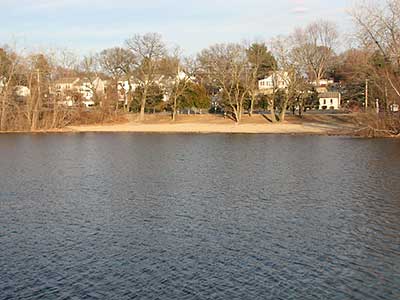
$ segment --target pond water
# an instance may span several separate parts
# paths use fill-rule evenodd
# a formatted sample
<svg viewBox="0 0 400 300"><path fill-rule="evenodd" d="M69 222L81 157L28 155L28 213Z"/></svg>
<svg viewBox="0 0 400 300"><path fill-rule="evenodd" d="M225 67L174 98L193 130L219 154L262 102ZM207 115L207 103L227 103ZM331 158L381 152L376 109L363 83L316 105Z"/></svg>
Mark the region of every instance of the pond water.
<svg viewBox="0 0 400 300"><path fill-rule="evenodd" d="M62 135L0 135L0 299L364 299L400 299L400 140L376 140L307 136L238 135L66 134Z"/></svg>

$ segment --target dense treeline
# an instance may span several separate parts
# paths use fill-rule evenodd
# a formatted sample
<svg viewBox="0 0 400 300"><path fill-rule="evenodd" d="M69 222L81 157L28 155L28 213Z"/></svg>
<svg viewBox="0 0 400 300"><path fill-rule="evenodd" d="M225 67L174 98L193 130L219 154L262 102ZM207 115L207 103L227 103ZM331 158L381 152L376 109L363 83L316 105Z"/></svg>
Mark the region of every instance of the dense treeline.
<svg viewBox="0 0 400 300"><path fill-rule="evenodd" d="M339 52L343 47L335 24L325 21L318 21L297 29L287 36L278 36L267 43L261 42L215 44L203 50L195 57L184 57L179 49L169 49L159 34L151 33L130 37L122 46L103 50L96 54L86 56L81 59L69 52L22 54L7 46L0 48L0 131L15 130L32 130L58 128L74 123L102 122L115 119L122 112L137 112L140 120L144 120L146 111L169 112L173 121L183 109L223 111L239 124L244 113L251 115L256 110L270 110L271 122L283 122L288 108L300 114L308 109L313 109L318 101L317 90L323 80L332 79L334 89L342 94L342 106L352 110L362 109L366 106L377 111L379 107L386 119L400 98L400 0L388 0L383 4L360 4L352 11L357 46ZM260 93L259 80L271 76L273 83L269 93ZM77 88L70 88L74 83Z"/></svg>

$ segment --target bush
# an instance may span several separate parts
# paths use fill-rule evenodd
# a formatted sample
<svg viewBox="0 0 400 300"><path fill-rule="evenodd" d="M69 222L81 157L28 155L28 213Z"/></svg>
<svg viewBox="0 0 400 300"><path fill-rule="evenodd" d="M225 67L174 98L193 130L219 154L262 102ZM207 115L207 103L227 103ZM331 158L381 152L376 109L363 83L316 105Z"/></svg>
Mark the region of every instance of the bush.
<svg viewBox="0 0 400 300"><path fill-rule="evenodd" d="M360 136L373 137L400 137L400 113L386 113L378 114L374 112L369 112L362 114L358 114L355 119L356 124L360 128L356 131L356 135Z"/></svg>

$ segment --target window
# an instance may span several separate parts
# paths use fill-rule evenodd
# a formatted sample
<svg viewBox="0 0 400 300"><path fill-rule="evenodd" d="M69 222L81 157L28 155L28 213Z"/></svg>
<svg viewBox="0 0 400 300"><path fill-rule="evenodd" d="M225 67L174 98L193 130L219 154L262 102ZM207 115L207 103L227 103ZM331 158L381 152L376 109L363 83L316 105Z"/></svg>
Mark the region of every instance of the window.
<svg viewBox="0 0 400 300"><path fill-rule="evenodd" d="M323 102L324 105L326 105L326 99L324 99Z"/></svg>
<svg viewBox="0 0 400 300"><path fill-rule="evenodd" d="M330 99L330 103L333 104L333 99Z"/></svg>

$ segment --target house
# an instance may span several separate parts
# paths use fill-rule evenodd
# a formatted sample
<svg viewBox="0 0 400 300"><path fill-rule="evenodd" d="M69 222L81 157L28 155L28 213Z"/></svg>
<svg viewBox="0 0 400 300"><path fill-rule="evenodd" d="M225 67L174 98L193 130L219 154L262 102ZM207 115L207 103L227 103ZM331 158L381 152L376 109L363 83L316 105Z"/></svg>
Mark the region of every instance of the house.
<svg viewBox="0 0 400 300"><path fill-rule="evenodd" d="M77 77L72 77L70 78L63 78L56 81L54 85L54 91L58 94L65 94L65 92L74 90L80 79Z"/></svg>
<svg viewBox="0 0 400 300"><path fill-rule="evenodd" d="M26 98L30 96L31 94L31 92L29 88L25 86L19 85L18 85L14 87L14 91L13 91L15 96L19 98Z"/></svg>
<svg viewBox="0 0 400 300"><path fill-rule="evenodd" d="M95 102L93 100L94 94L94 90L98 94L105 94L105 85L102 79L98 77L92 81L86 79L82 79L78 77L71 77L69 78L62 78L56 81L52 91L63 99L59 103L66 106L70 107L75 104L75 99L70 95L73 93L79 93L82 97L82 104L87 107L95 106Z"/></svg>
<svg viewBox="0 0 400 300"><path fill-rule="evenodd" d="M15 100L22 101L27 100L25 99L31 96L31 92L29 88L25 86L21 85L17 85L12 88L12 94L14 98L15 96ZM3 76L2 79L0 76L0 94L1 94L6 84L6 80Z"/></svg>
<svg viewBox="0 0 400 300"><path fill-rule="evenodd" d="M78 90L81 95L82 95L83 99L82 103L87 107L94 106L95 102L93 101L94 95L95 92L97 96L98 95L104 95L105 93L105 84L103 80L98 77L91 81L88 79L81 79L78 83Z"/></svg>
<svg viewBox="0 0 400 300"><path fill-rule="evenodd" d="M289 77L288 72L277 71L279 72L275 72L271 75L263 79L259 80L258 85L260 92L267 94L271 94L277 89L286 89L290 80Z"/></svg>
<svg viewBox="0 0 400 300"><path fill-rule="evenodd" d="M319 109L322 110L336 110L340 109L341 105L341 94L338 92L327 92L319 94Z"/></svg>
<svg viewBox="0 0 400 300"><path fill-rule="evenodd" d="M315 81L310 82L311 85L314 86L317 93L324 93L328 92L328 88L332 85L334 84L334 80L330 79L320 79L319 82Z"/></svg>
<svg viewBox="0 0 400 300"><path fill-rule="evenodd" d="M399 104L394 103L390 105L390 111L393 112L399 112Z"/></svg>
<svg viewBox="0 0 400 300"><path fill-rule="evenodd" d="M131 91L134 92L137 88L139 85L136 83L135 82L133 78L130 78L128 81L128 78L124 78L118 81L118 92L119 102L123 102L125 106L126 105L128 104L128 94L131 87Z"/></svg>
<svg viewBox="0 0 400 300"><path fill-rule="evenodd" d="M318 85L317 81L314 81L310 82L310 84L317 87L317 86L320 87L327 87L333 84L334 84L334 80L332 79L320 79Z"/></svg>
<svg viewBox="0 0 400 300"><path fill-rule="evenodd" d="M62 78L55 81L54 85L51 87L50 91L51 93L56 95L62 99L57 103L60 105L71 107L73 106L75 101L74 100L71 94L76 91L76 86L78 83L80 79L77 77L65 77L67 78Z"/></svg>

